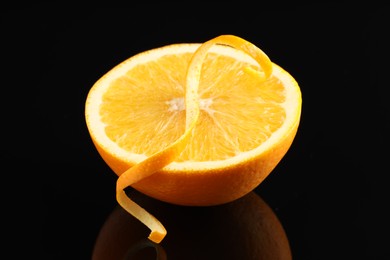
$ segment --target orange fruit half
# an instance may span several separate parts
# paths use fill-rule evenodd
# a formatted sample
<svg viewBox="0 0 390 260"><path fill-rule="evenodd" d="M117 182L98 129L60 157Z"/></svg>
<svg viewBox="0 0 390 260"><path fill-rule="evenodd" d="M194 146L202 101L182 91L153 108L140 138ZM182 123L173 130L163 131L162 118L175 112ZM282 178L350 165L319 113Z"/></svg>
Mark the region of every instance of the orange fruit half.
<svg viewBox="0 0 390 260"><path fill-rule="evenodd" d="M119 177L117 183L117 199L120 205L151 229L150 240L159 243L167 232L161 223L127 196L123 189L129 186L151 197L167 202L180 205L197 206L215 205L229 202L248 194L266 178L287 152L293 141L299 125L301 110L301 93L298 84L290 74L270 60L264 52L252 43L233 35L221 35L203 43L186 43L169 45L140 53L124 61L109 71L94 84L87 97L85 108L85 118L90 135L98 151L104 160Z"/></svg>

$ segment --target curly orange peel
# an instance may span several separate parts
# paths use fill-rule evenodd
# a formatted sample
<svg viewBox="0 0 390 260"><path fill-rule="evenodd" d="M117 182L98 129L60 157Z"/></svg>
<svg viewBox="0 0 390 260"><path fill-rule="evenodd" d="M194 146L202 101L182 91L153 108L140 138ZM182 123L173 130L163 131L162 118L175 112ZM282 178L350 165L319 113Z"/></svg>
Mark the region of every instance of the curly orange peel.
<svg viewBox="0 0 390 260"><path fill-rule="evenodd" d="M155 243L160 243L167 234L166 230L159 220L129 198L125 193L124 189L141 180L152 175L174 161L184 149L189 141L193 130L198 120L200 111L198 99L198 89L202 65L209 50L212 46L217 44L230 46L246 53L256 60L262 69L262 71L258 71L248 67L246 71L250 73L254 73L263 79L268 78L272 72L272 63L266 54L253 44L239 37L231 35L221 35L210 40L204 43L197 49L193 55L188 68L186 77L185 96L186 118L186 127L184 132L181 137L164 149L158 152L132 167L120 175L117 181L116 190L116 197L119 204L129 213L135 217L150 229L151 232L148 238Z"/></svg>

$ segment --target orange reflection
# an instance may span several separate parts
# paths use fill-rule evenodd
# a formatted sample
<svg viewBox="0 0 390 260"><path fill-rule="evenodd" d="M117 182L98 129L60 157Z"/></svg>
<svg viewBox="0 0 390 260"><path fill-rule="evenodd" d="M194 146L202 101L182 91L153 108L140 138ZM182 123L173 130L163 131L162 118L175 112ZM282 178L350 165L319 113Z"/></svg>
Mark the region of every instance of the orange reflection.
<svg viewBox="0 0 390 260"><path fill-rule="evenodd" d="M92 260L141 259L237 259L288 260L292 259L289 243L283 228L277 217L272 210L256 193L252 192L240 199L223 205L206 207L186 207L173 205L158 201L134 191L130 195L134 200L161 220L168 231L166 238L158 245L146 239L150 231L141 223L119 206L114 209L102 227L96 241L92 256Z"/></svg>

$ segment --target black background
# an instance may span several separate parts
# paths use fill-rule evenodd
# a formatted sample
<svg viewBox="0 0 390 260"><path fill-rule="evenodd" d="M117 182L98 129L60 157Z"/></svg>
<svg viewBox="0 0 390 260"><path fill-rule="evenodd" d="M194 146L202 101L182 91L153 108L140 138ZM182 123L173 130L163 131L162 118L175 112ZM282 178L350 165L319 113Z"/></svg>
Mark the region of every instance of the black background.
<svg viewBox="0 0 390 260"><path fill-rule="evenodd" d="M291 73L300 84L303 100L301 124L291 149L274 171L255 191L275 212L286 232L294 259L389 259L389 244L386 211L389 204L386 196L390 139L389 70L389 5L376 6L341 4L254 5L246 3L191 3L187 5L176 2L167 4L141 4L128 7L75 7L38 5L2 9L1 16L2 133L3 141L1 156L3 161L4 215L10 219L3 224L11 229L6 233L8 241L17 246L10 259L22 259L22 255L38 256L42 259L90 259L97 236L106 219L116 206L115 195L115 176L101 160L90 140L84 120L84 103L89 89L104 73L123 60L142 51L172 43L202 42L222 34L234 34L252 42L265 51L272 60Z"/></svg>

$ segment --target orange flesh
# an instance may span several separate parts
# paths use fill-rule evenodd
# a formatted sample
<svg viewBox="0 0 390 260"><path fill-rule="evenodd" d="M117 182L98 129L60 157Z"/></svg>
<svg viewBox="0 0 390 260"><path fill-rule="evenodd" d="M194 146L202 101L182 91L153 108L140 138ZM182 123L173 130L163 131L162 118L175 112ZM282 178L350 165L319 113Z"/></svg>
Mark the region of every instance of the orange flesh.
<svg viewBox="0 0 390 260"><path fill-rule="evenodd" d="M271 134L283 124L285 113L280 107L280 103L284 102L284 87L276 78L272 77L261 83L261 87L254 87L244 81L258 81L258 76L244 71L247 64L235 61L233 58L209 53L201 70L202 77L199 84L199 102L200 116L190 140L183 152L174 160L178 162L189 161L203 161L222 160L232 157L241 152L252 150L268 139ZM105 93L102 109L108 113L101 120L109 124L105 131L108 137L130 152L150 156L167 147L180 137L185 131L186 114L184 100L185 73L192 54L188 53L176 58L172 55L159 58L155 63L160 65L155 68L141 64L131 71L132 75L125 75L112 82L110 88L114 91ZM234 70L230 69L222 72L223 77L215 77L215 68L223 68L223 64L237 64ZM169 78L163 64L175 65ZM145 79L142 86L139 81L133 83L134 79ZM240 109L228 105L235 103ZM234 121L234 128L227 127ZM154 93L145 89L157 89ZM120 109L123 113L114 113ZM238 72L246 74L238 76ZM252 86L243 89L247 85ZM205 149L210 147L214 149Z"/></svg>

